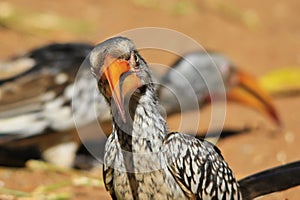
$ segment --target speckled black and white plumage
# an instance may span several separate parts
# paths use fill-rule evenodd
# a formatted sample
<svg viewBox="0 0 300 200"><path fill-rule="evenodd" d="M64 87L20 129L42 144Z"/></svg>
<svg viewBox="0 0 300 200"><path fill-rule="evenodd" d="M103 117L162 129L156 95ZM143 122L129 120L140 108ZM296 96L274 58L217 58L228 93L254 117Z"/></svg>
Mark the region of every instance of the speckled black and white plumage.
<svg viewBox="0 0 300 200"><path fill-rule="evenodd" d="M117 59L123 59L128 60L133 53L138 57L138 62L139 69L133 68L131 72L141 79L143 86L135 91L129 101L129 108L126 112L126 122L122 121L121 118L114 109L114 101L108 96L105 97L112 108L113 122L113 132L109 137L105 148L104 171L104 182L113 199L230 199L241 199L241 195L239 191L239 187L230 169L221 155L219 150L207 141L203 141L180 133L168 133L165 121L158 111L155 91L151 79L151 74L145 62L140 56L131 41L122 37L116 37L108 40L100 44L92 51L90 59L94 75L99 81L99 75L105 59L107 55L112 56ZM105 83L99 82L99 89L105 96L105 92L101 89Z"/></svg>
<svg viewBox="0 0 300 200"><path fill-rule="evenodd" d="M164 140L164 144L163 146L165 154L164 155L166 161L169 169L174 177L188 197L199 199L240 199L239 188L232 171L224 160L219 150L209 142L197 139L189 135L185 135L177 132L173 133L169 133Z"/></svg>

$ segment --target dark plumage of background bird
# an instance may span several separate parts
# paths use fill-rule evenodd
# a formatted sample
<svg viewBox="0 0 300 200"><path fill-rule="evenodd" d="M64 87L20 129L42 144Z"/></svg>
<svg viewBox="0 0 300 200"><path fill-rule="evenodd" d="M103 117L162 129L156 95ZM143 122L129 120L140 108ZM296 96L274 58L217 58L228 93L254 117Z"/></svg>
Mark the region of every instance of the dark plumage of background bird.
<svg viewBox="0 0 300 200"><path fill-rule="evenodd" d="M89 79L89 69L83 67L79 74L78 70L85 58L93 48L93 45L82 43L58 43L40 47L22 55L16 56L0 64L1 71L0 84L0 125L1 163L7 165L18 165L22 166L27 159L41 157L41 152L57 144L72 141L80 142L78 138L72 131L75 127L72 115L74 114L81 119L79 126L88 124L95 120L90 107L94 100L90 97L95 88L90 86L95 83ZM275 122L279 123L279 118L271 101L267 94L259 89L259 86L255 83L255 79L236 68L229 59L219 53L192 52L181 58L172 65L173 70L169 70L164 76L155 78L164 87L158 87L160 102L167 114L179 112L181 107L182 111L189 110L195 99L191 98L184 98L180 106L170 91L174 91L177 96L189 97L194 93L196 97L196 103L201 106L207 101L209 94L206 86L200 76L211 76L209 84L217 89L220 82L211 72L216 69L220 69L229 100L237 101L243 103L269 115ZM110 117L107 106L102 97L98 95L97 107L99 114L98 121L106 121ZM70 104L73 96L84 99L84 103L76 104L73 111ZM74 95L73 91L73 85L77 74L77 85L81 86L76 88ZM69 145L72 150L76 152L76 146ZM181 82L180 77L190 81L188 82ZM244 96L239 94L241 90L245 91Z"/></svg>

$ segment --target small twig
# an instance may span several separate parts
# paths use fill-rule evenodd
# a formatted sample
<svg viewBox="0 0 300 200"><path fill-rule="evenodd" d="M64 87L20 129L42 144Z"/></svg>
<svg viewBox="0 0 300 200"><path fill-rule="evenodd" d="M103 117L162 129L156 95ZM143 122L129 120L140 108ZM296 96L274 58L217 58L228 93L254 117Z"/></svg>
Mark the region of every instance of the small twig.
<svg viewBox="0 0 300 200"><path fill-rule="evenodd" d="M52 184L39 186L37 188L36 187L32 193L33 194L41 194L49 192L65 187L72 186L72 181L68 180L69 181L65 181Z"/></svg>
<svg viewBox="0 0 300 200"><path fill-rule="evenodd" d="M5 187L0 187L0 192L1 194L12 195L18 197L29 197L30 195L30 193L25 192L17 190L4 188Z"/></svg>
<svg viewBox="0 0 300 200"><path fill-rule="evenodd" d="M65 174L70 175L78 174L79 173L83 173L83 171L78 171L74 169L70 168L62 167L52 164L43 161L37 160L30 160L26 162L26 167L31 170L36 171L51 171Z"/></svg>

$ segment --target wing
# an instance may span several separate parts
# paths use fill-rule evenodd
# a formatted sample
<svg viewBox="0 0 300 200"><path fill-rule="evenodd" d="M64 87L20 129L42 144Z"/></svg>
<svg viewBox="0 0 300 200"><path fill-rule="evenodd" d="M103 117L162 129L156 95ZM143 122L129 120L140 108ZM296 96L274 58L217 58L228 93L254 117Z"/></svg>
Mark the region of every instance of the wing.
<svg viewBox="0 0 300 200"><path fill-rule="evenodd" d="M170 133L165 139L163 148L164 152L164 156L167 163L168 168L175 179L187 196L196 199L242 199L238 190L239 187L231 170L225 161L217 148L210 143L204 140L200 140L188 135L183 134L175 132L177 133Z"/></svg>
<svg viewBox="0 0 300 200"><path fill-rule="evenodd" d="M113 165L117 152L116 146L117 146L116 142L115 137L112 133L108 138L108 139L105 146L105 151L106 153L104 157L103 170L103 178L106 189L106 190L110 192L112 199L117 199L114 189L113 183L114 177L114 170Z"/></svg>
<svg viewBox="0 0 300 200"><path fill-rule="evenodd" d="M5 137L21 137L43 133L47 128L62 130L69 127L72 122L71 108L70 104L72 96L71 94L71 86L74 82L77 72L83 61L93 47L89 44L73 43L68 43L64 44L51 44L31 51L23 55L15 57L0 63L0 131L1 141Z"/></svg>

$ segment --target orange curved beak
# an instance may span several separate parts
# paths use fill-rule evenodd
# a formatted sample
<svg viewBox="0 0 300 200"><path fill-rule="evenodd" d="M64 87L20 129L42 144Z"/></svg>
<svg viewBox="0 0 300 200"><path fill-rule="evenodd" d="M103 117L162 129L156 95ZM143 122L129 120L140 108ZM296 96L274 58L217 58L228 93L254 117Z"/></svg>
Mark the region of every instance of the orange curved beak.
<svg viewBox="0 0 300 200"><path fill-rule="evenodd" d="M234 82L236 82L233 87L228 90L227 95L227 99L230 101L238 102L244 104L253 108L259 111L260 112L264 113L271 117L271 118L276 124L280 126L281 122L273 103L272 99L268 93L262 89L257 80L252 76L248 74L241 71L236 71L235 78Z"/></svg>
<svg viewBox="0 0 300 200"><path fill-rule="evenodd" d="M109 85L102 85L105 87L106 95L112 97L114 101L117 106L118 110L123 122L126 123L126 118L124 106L124 97L141 86L141 80L133 73L131 73L131 68L129 62L125 60L121 59L116 59L112 60L112 58L105 58L109 60L108 62L107 60L103 63L111 63L107 66L104 66L102 71L101 72L102 75L100 81L107 81Z"/></svg>

